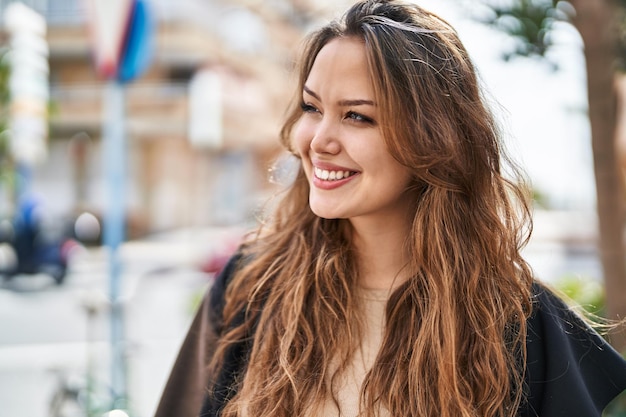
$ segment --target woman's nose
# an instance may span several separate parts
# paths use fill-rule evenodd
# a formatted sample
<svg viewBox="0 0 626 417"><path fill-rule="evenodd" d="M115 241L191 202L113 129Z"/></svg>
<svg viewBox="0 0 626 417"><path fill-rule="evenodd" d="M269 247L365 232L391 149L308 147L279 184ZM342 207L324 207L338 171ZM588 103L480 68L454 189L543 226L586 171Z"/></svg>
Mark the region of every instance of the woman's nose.
<svg viewBox="0 0 626 417"><path fill-rule="evenodd" d="M319 154L335 154L339 153L341 149L341 145L339 137L339 128L331 122L327 120L321 120L316 127L310 145L311 150Z"/></svg>

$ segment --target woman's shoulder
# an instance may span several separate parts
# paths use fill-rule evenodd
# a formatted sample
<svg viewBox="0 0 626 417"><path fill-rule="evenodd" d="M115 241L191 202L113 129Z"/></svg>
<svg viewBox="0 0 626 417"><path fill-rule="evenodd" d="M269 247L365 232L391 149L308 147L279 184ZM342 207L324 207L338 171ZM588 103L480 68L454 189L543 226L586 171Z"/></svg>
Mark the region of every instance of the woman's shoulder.
<svg viewBox="0 0 626 417"><path fill-rule="evenodd" d="M571 343L575 346L582 345L586 348L593 347L598 351L609 350L614 350L611 346L592 326L592 322L578 312L578 308L568 305L564 298L545 284L535 281L532 287L532 303L533 307L531 315L528 321L530 341L554 338Z"/></svg>
<svg viewBox="0 0 626 417"><path fill-rule="evenodd" d="M210 311L215 314L220 315L223 310L225 302L225 293L235 274L242 264L244 260L244 256L240 248L232 254L221 270L216 276L208 292Z"/></svg>
<svg viewBox="0 0 626 417"><path fill-rule="evenodd" d="M600 416L603 409L612 399L626 388L626 362L622 356L584 320L558 296L546 286L536 282L533 286L533 312L528 320L526 377L529 389L529 416L539 415L544 416L578 415L593 416Z"/></svg>
<svg viewBox="0 0 626 417"><path fill-rule="evenodd" d="M532 313L529 319L529 326L544 324L552 324L569 333L574 332L581 332L584 334L589 334L593 338L600 337L591 328L588 322L575 311L574 308L568 305L565 300L547 285L536 280L532 285ZM607 343L600 338L601 343Z"/></svg>

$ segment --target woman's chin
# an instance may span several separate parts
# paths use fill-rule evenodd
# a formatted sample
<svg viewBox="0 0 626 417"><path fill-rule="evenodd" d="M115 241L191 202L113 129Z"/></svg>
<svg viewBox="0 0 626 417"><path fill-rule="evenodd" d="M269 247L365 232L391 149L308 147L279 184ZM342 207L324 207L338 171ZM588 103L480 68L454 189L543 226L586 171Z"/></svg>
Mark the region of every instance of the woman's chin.
<svg viewBox="0 0 626 417"><path fill-rule="evenodd" d="M328 219L333 219L342 218L344 217L340 215L336 209L332 208L324 207L320 207L316 205L310 205L311 209L313 213L317 216L321 218Z"/></svg>

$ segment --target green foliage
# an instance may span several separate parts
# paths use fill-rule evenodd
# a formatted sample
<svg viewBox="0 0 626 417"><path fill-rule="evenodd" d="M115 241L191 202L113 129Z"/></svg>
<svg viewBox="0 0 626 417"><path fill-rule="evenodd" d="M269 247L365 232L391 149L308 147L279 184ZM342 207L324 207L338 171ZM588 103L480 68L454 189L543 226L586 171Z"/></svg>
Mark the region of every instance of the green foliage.
<svg viewBox="0 0 626 417"><path fill-rule="evenodd" d="M534 56L545 57L549 48L554 45L552 32L557 22L569 22L575 11L568 2L556 0L515 0L502 4L493 0L482 0L489 12L487 16L479 19L484 23L496 28L511 36L517 41L515 50L506 52L503 57L507 60L515 56L533 57Z"/></svg>
<svg viewBox="0 0 626 417"><path fill-rule="evenodd" d="M532 199L533 202L535 206L544 209L549 209L550 207L549 199L547 195L542 191L535 187L533 187L531 191Z"/></svg>
<svg viewBox="0 0 626 417"><path fill-rule="evenodd" d="M602 416L605 417L626 417L626 391L625 391L614 399L606 408Z"/></svg>
<svg viewBox="0 0 626 417"><path fill-rule="evenodd" d="M608 405L605 409L602 415L604 417L626 417L626 390L619 395L610 403Z"/></svg>
<svg viewBox="0 0 626 417"><path fill-rule="evenodd" d="M562 23L570 24L576 13L575 9L569 2L561 0L512 0L505 2L498 0L481 0L487 11L487 16L478 18L478 20L509 35L517 41L514 49L503 54L505 61L517 56L530 57L538 57L548 60L547 51L555 45L553 33L557 24ZM616 3L620 11L619 15L620 23L619 43L616 47L616 68L626 72L626 0L618 0ZM551 62L554 68L558 68L558 63Z"/></svg>
<svg viewBox="0 0 626 417"><path fill-rule="evenodd" d="M10 72L10 67L7 58L7 49L0 49L0 131L3 131L6 127L6 123L8 116L8 107L10 100L10 96L8 87Z"/></svg>
<svg viewBox="0 0 626 417"><path fill-rule="evenodd" d="M603 283L593 278L587 278L571 274L559 278L555 283L555 287L561 291L575 303L593 315L601 317L605 315L605 295Z"/></svg>

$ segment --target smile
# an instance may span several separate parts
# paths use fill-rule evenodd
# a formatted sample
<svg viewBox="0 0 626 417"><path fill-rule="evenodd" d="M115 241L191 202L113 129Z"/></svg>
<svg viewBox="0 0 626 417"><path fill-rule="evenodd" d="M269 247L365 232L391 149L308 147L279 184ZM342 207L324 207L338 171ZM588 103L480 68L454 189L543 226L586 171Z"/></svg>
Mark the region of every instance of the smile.
<svg viewBox="0 0 626 417"><path fill-rule="evenodd" d="M341 180L347 178L356 174L356 172L350 171L339 171L327 170L316 167L314 167L314 174L316 178L326 181L332 181Z"/></svg>

